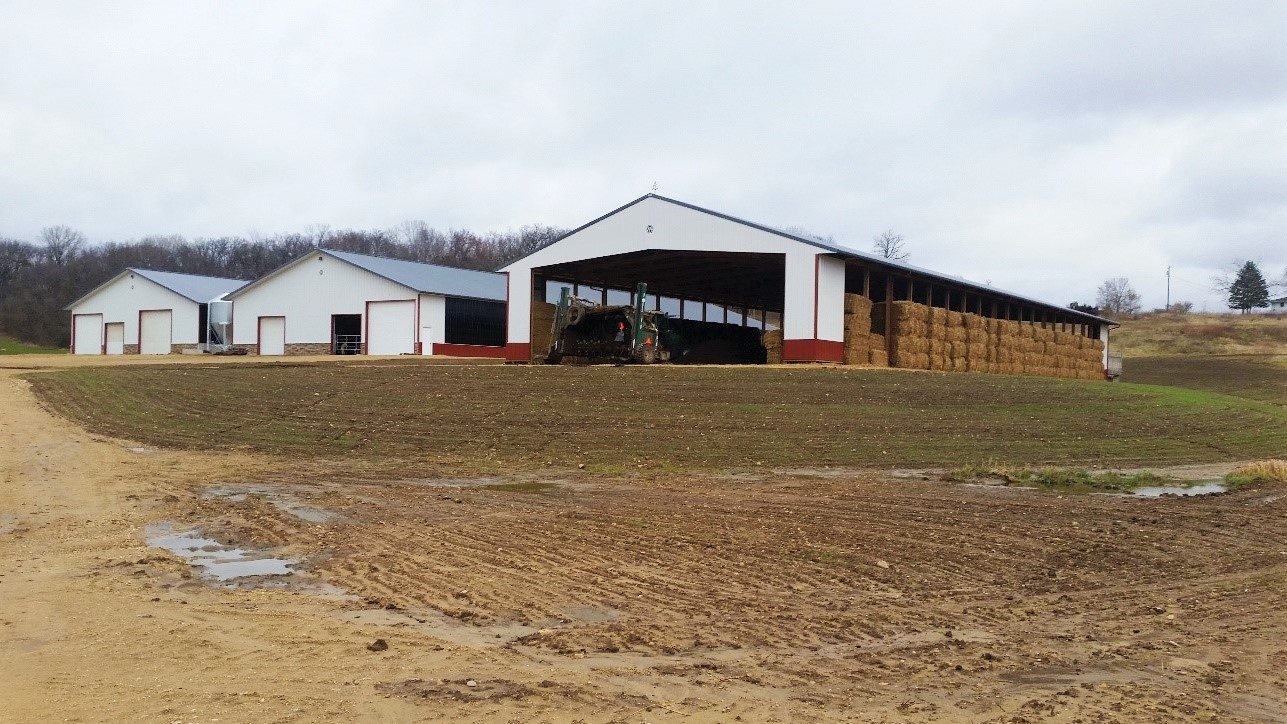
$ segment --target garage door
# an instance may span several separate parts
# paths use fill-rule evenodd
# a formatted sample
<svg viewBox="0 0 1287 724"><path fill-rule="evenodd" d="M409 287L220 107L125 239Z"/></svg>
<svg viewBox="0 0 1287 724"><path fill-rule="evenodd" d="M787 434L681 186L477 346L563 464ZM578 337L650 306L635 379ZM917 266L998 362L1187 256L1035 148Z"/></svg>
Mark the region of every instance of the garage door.
<svg viewBox="0 0 1287 724"><path fill-rule="evenodd" d="M97 355L102 353L103 316L99 314L73 315L73 341L75 354L88 354Z"/></svg>
<svg viewBox="0 0 1287 724"><path fill-rule="evenodd" d="M140 354L170 354L171 347L172 310L144 310L140 314Z"/></svg>
<svg viewBox="0 0 1287 724"><path fill-rule="evenodd" d="M368 320L367 319L368 355L395 355L414 352L415 316L415 302L411 300L395 301L369 302L367 306Z"/></svg>
<svg viewBox="0 0 1287 724"><path fill-rule="evenodd" d="M109 323L105 325L105 336L106 354L111 355L121 355L124 351L124 323Z"/></svg>
<svg viewBox="0 0 1287 724"><path fill-rule="evenodd" d="M276 356L285 354L285 317L277 316L273 317L260 317L258 321L259 328L258 333L258 354L266 356Z"/></svg>

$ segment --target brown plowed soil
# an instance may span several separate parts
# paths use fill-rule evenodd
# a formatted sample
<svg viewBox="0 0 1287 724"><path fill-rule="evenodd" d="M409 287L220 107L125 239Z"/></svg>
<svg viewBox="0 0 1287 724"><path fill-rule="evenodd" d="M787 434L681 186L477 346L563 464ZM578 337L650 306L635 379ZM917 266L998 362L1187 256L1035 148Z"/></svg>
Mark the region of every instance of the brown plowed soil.
<svg viewBox="0 0 1287 724"><path fill-rule="evenodd" d="M444 478L411 470L392 476L334 458L285 460L255 453L165 452L88 434L38 408L25 381L3 375L0 385L0 661L0 721L617 721L1272 722L1287 718L1287 487L1262 485L1212 497L1143 499L957 485L922 476L855 470L764 469L700 474L636 470L628 476L591 475L575 468L496 478ZM295 576L227 586L201 580L184 562L145 543L143 530L161 520L237 545L303 559Z"/></svg>

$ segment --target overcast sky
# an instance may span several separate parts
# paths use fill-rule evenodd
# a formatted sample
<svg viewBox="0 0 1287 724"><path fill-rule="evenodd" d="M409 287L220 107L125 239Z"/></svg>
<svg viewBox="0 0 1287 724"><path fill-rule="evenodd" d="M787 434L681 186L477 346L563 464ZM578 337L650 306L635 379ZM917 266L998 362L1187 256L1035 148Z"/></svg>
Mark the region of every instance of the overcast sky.
<svg viewBox="0 0 1287 724"><path fill-rule="evenodd" d="M67 223L97 242L171 233L193 237L295 231L317 223L339 228L387 228L407 219L485 232L535 223L574 227L650 191L770 225L803 227L863 251L887 227L905 235L913 263L1056 302L1089 301L1104 278L1126 275L1151 307L1164 303L1166 266L1174 265L1173 298L1220 310L1209 278L1237 257L1257 260L1272 278L1287 268L1287 1L1161 2L667 2L64 2L0 0L0 235L33 241L42 226Z"/></svg>

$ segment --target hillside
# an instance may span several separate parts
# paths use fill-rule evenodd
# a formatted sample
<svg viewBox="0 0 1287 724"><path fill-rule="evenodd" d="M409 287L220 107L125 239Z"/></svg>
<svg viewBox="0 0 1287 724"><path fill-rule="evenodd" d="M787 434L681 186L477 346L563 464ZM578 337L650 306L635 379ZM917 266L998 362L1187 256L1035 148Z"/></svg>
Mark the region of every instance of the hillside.
<svg viewBox="0 0 1287 724"><path fill-rule="evenodd" d="M64 353L68 350L64 348L45 347L25 342L6 336L0 335L0 355L33 354L45 354Z"/></svg>
<svg viewBox="0 0 1287 724"><path fill-rule="evenodd" d="M1192 354L1212 355L1287 354L1287 315L1256 314L1250 315L1228 314L1168 314L1143 315L1121 321L1121 327L1113 332L1113 347L1129 358Z"/></svg>

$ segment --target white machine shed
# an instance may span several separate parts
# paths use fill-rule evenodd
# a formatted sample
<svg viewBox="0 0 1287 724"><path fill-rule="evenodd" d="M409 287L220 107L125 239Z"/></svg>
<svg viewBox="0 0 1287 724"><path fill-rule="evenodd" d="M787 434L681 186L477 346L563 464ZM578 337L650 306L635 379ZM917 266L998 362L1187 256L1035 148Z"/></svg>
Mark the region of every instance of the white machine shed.
<svg viewBox="0 0 1287 724"><path fill-rule="evenodd" d="M233 345L253 348L259 355L324 354L503 356L504 343L504 310L506 287L504 275L318 248L233 292Z"/></svg>
<svg viewBox="0 0 1287 724"><path fill-rule="evenodd" d="M246 283L241 280L132 268L128 268L65 308L71 312L71 351L75 354L168 354L184 347L195 347L207 341L206 315L209 303L221 300L228 293Z"/></svg>

